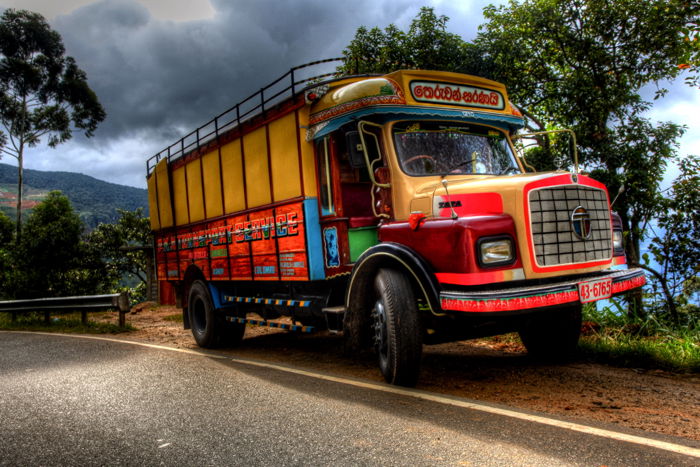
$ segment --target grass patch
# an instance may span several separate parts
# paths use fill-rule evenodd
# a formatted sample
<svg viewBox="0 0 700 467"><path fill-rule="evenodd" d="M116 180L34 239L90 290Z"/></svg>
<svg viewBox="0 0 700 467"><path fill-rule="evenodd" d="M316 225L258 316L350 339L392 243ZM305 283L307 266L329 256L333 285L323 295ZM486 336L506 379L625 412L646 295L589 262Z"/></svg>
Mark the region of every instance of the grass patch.
<svg viewBox="0 0 700 467"><path fill-rule="evenodd" d="M5 330L12 330L35 331L65 333L104 334L113 334L131 331L136 329L127 322L125 328L120 328L117 323L118 317L116 313L112 314L115 323L96 321L90 320L90 314L88 314L88 321L85 325L81 321L81 313L71 313L51 316L49 323L45 322L43 313L34 313L18 314L15 322L12 322L11 317L9 313L2 313L0 316L0 329Z"/></svg>
<svg viewBox="0 0 700 467"><path fill-rule="evenodd" d="M578 346L585 356L594 360L625 367L655 369L662 369L677 372L685 372L700 373L700 347L697 343L681 338L668 337L654 338L629 335L612 337L613 336L596 334L582 338Z"/></svg>
<svg viewBox="0 0 700 467"><path fill-rule="evenodd" d="M589 329L580 340L579 348L586 357L595 361L633 368L660 369L677 372L700 373L700 323L691 322L684 326L672 326L651 315L646 320L632 319L615 309L605 308L598 310L593 307L585 307L584 312L584 329Z"/></svg>
<svg viewBox="0 0 700 467"><path fill-rule="evenodd" d="M165 319L163 320L181 323L183 322L183 317L182 313L178 313L176 314L168 315L162 318Z"/></svg>

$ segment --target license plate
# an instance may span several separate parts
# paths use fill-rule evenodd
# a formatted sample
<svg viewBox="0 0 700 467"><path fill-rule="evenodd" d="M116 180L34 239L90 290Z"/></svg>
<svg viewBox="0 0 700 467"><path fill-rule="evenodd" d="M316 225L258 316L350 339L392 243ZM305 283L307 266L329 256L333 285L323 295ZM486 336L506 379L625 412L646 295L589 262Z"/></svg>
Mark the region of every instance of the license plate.
<svg viewBox="0 0 700 467"><path fill-rule="evenodd" d="M581 303L585 303L603 299L610 298L612 294L612 279L608 278L604 279L578 283L578 287L580 300Z"/></svg>

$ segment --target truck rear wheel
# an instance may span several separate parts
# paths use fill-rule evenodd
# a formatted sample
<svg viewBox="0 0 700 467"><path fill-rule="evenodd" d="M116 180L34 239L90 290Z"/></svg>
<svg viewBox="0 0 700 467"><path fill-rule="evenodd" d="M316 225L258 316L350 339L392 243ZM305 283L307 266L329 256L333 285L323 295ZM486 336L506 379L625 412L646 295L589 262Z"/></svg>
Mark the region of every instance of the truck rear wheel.
<svg viewBox="0 0 700 467"><path fill-rule="evenodd" d="M554 310L537 314L530 318L519 330L520 337L529 354L538 359L553 361L563 360L572 355L576 349L580 335L582 318L581 316L582 306L579 302L559 307Z"/></svg>
<svg viewBox="0 0 700 467"><path fill-rule="evenodd" d="M235 346L242 340L245 329L245 324L231 323L227 322L222 314L216 312L208 288L204 282L197 280L191 286L188 299L189 318L193 336L199 347L208 348L214 348L222 346Z"/></svg>
<svg viewBox="0 0 700 467"><path fill-rule="evenodd" d="M377 354L380 369L387 382L391 384L406 386L414 386L417 382L422 352L422 335L416 302L409 282L405 276L399 272L391 269L381 269L375 279L376 301L371 312L371 323L374 348Z"/></svg>

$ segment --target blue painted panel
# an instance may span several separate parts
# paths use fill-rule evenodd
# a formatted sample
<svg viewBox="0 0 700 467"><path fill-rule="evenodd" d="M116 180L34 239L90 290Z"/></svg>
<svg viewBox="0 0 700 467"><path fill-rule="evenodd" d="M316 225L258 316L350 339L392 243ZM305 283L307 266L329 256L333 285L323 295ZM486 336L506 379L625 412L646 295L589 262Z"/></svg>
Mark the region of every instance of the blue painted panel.
<svg viewBox="0 0 700 467"><path fill-rule="evenodd" d="M323 230L325 253L326 267L331 268L340 266L338 239L337 227L331 227Z"/></svg>
<svg viewBox="0 0 700 467"><path fill-rule="evenodd" d="M433 107L399 106L373 106L363 108L328 121L314 133L313 138L317 139L327 135L349 122L368 116L378 117L379 121L384 121L411 118L423 120L457 120L476 123L489 124L507 130L521 129L524 125L524 118L503 114L498 114L471 109L467 110L452 109Z"/></svg>
<svg viewBox="0 0 700 467"><path fill-rule="evenodd" d="M308 260L309 268L309 280L320 280L325 279L323 251L323 246L318 209L318 202L316 198L310 198L303 201Z"/></svg>
<svg viewBox="0 0 700 467"><path fill-rule="evenodd" d="M210 281L207 282L207 283L212 301L215 309L221 309L224 305L222 302L222 293L219 288Z"/></svg>

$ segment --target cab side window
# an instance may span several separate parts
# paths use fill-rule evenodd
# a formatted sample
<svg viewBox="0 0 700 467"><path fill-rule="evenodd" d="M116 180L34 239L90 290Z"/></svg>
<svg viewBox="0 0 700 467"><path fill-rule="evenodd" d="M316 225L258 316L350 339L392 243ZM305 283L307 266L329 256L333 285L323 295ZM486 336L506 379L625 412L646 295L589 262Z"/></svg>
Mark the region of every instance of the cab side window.
<svg viewBox="0 0 700 467"><path fill-rule="evenodd" d="M330 143L330 138L327 136L320 140L316 144L316 152L318 160L319 179L319 191L321 210L321 216L334 215L336 211L333 200L332 173Z"/></svg>

